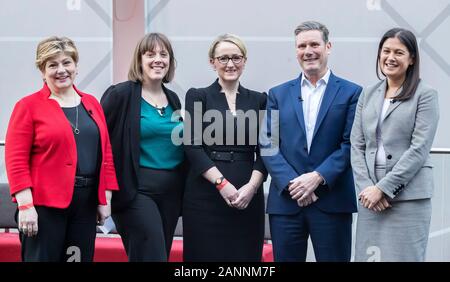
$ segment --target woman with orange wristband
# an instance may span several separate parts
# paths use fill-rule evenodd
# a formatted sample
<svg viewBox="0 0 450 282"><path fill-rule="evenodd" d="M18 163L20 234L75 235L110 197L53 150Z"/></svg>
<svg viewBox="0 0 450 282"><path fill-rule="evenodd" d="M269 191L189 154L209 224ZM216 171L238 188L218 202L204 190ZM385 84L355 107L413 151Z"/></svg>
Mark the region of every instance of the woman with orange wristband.
<svg viewBox="0 0 450 282"><path fill-rule="evenodd" d="M102 224L110 214L111 190L118 189L107 126L102 109L96 98L77 89L73 84L77 74L78 52L73 41L65 37L49 37L38 44L36 55L36 65L41 72L44 82L42 89L22 99L16 104L10 119L6 136L5 151L6 167L12 198L18 202L17 220L22 250L22 260L27 262L31 261L60 262L66 260L88 262L93 260L97 223Z"/></svg>
<svg viewBox="0 0 450 282"><path fill-rule="evenodd" d="M264 200L262 183L266 175L266 171L260 157L257 139L259 127L258 123L260 111L265 109L266 95L243 87L239 81L247 60L247 51L241 39L234 35L226 34L218 37L212 44L209 53L209 62L218 75L218 79L209 87L189 90L186 95L186 108L185 131L191 133L185 135L185 150L190 163L190 169L187 180L183 209L183 253L185 261L261 261L264 236ZM216 125L222 127L211 132L210 128ZM194 124L197 120L203 121L201 125ZM214 122L209 118L214 115Z"/></svg>

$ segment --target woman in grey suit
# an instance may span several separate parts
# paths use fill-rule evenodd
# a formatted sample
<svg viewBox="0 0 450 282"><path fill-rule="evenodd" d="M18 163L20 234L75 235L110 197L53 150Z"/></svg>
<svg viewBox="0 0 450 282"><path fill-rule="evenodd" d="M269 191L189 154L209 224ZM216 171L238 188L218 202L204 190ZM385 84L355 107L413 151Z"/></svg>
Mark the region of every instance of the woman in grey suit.
<svg viewBox="0 0 450 282"><path fill-rule="evenodd" d="M416 39L412 32L397 27L386 32L379 43L377 62L377 75L380 79L379 70L385 78L373 86L366 88L359 98L351 135L351 160L356 187L359 199L359 204L356 237L356 246L355 261L423 261L425 257L431 216L431 200L433 189L432 166L429 155L435 134L439 117L437 92L422 82L419 75L419 52Z"/></svg>

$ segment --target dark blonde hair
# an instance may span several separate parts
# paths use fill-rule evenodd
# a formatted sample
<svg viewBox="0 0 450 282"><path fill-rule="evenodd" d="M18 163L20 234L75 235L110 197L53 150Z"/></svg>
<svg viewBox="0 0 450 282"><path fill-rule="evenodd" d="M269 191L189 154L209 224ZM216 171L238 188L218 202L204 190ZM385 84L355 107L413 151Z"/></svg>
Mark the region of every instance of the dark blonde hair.
<svg viewBox="0 0 450 282"><path fill-rule="evenodd" d="M243 40L236 35L232 34L224 34L219 36L212 42L208 54L210 59L214 59L215 53L215 51L219 43L224 42L228 42L233 44L237 46L240 50L245 59L246 57L247 59L247 50L243 41Z"/></svg>
<svg viewBox="0 0 450 282"><path fill-rule="evenodd" d="M143 76L142 63L142 56L148 51L152 51L158 46L167 50L169 54L169 69L167 73L163 79L163 83L168 83L173 79L175 71L175 61L173 49L169 40L166 36L160 33L148 33L143 37L137 45L135 49L133 57L128 74L128 79L132 81L138 81L143 82L144 78Z"/></svg>
<svg viewBox="0 0 450 282"><path fill-rule="evenodd" d="M67 55L71 57L77 65L79 58L78 51L73 41L67 37L63 37L51 36L39 42L37 47L36 54L36 58L35 65L40 71L44 72L46 63L48 60L62 53Z"/></svg>

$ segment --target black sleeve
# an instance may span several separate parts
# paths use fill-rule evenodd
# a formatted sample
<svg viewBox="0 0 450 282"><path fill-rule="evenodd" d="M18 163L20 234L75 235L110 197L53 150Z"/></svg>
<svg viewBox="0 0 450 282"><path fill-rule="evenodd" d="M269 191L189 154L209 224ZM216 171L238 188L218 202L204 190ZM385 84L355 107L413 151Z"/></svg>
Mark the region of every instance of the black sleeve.
<svg viewBox="0 0 450 282"><path fill-rule="evenodd" d="M112 136L113 135L116 124L116 120L118 112L119 112L117 108L118 106L118 99L116 91L116 87L112 84L105 92L101 98L100 103L103 109L105 116L110 136Z"/></svg>
<svg viewBox="0 0 450 282"><path fill-rule="evenodd" d="M174 94L176 99L176 103L179 110L180 109L181 111L182 107L181 102L177 94L175 92Z"/></svg>
<svg viewBox="0 0 450 282"><path fill-rule="evenodd" d="M196 176L203 173L215 165L213 161L209 157L205 151L203 144L203 126L202 124L194 126L194 121L199 120L203 120L203 115L205 111L205 96L203 92L199 90L191 88L186 94L185 101L185 107L186 113L184 121L184 138L185 146L184 146L187 157L189 159L191 171L193 171Z"/></svg>
<svg viewBox="0 0 450 282"><path fill-rule="evenodd" d="M256 149L256 158L255 162L253 166L253 170L257 170L261 172L264 176L264 182L267 178L268 174L261 157L261 154L259 142L258 143ZM262 124L263 126L262 122L264 117L264 112L260 112L266 110L267 94L263 93L258 96L260 97L259 106L260 113L259 114L259 122L260 120L258 127L260 133Z"/></svg>

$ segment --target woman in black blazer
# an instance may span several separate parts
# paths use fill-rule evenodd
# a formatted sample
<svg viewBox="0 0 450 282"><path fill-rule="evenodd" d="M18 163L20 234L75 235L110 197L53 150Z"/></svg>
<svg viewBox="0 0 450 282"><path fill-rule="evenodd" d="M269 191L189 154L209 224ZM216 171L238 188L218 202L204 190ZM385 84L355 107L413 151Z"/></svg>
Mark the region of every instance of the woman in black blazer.
<svg viewBox="0 0 450 282"><path fill-rule="evenodd" d="M120 191L113 195L112 204L113 219L120 234L130 261L167 261L170 252L173 236L180 212L184 178L183 174L184 152L182 145L182 120L179 112L181 104L176 94L165 87L163 83L170 82L174 76L175 62L172 46L166 36L158 33L151 33L144 36L135 49L134 56L128 75L129 81L108 87L101 100L109 130ZM171 140L172 132L178 132L178 140Z"/></svg>
<svg viewBox="0 0 450 282"><path fill-rule="evenodd" d="M186 95L185 148L190 164L183 206L183 252L185 261L261 261L264 236L264 199L262 185L266 172L259 154L258 142L259 119L260 111L265 109L267 95L247 89L240 85L239 80L246 63L246 49L242 41L236 36L227 34L218 37L212 44L209 53L210 63L218 75L218 79L208 87L189 90ZM202 124L193 124L200 120Z"/></svg>

